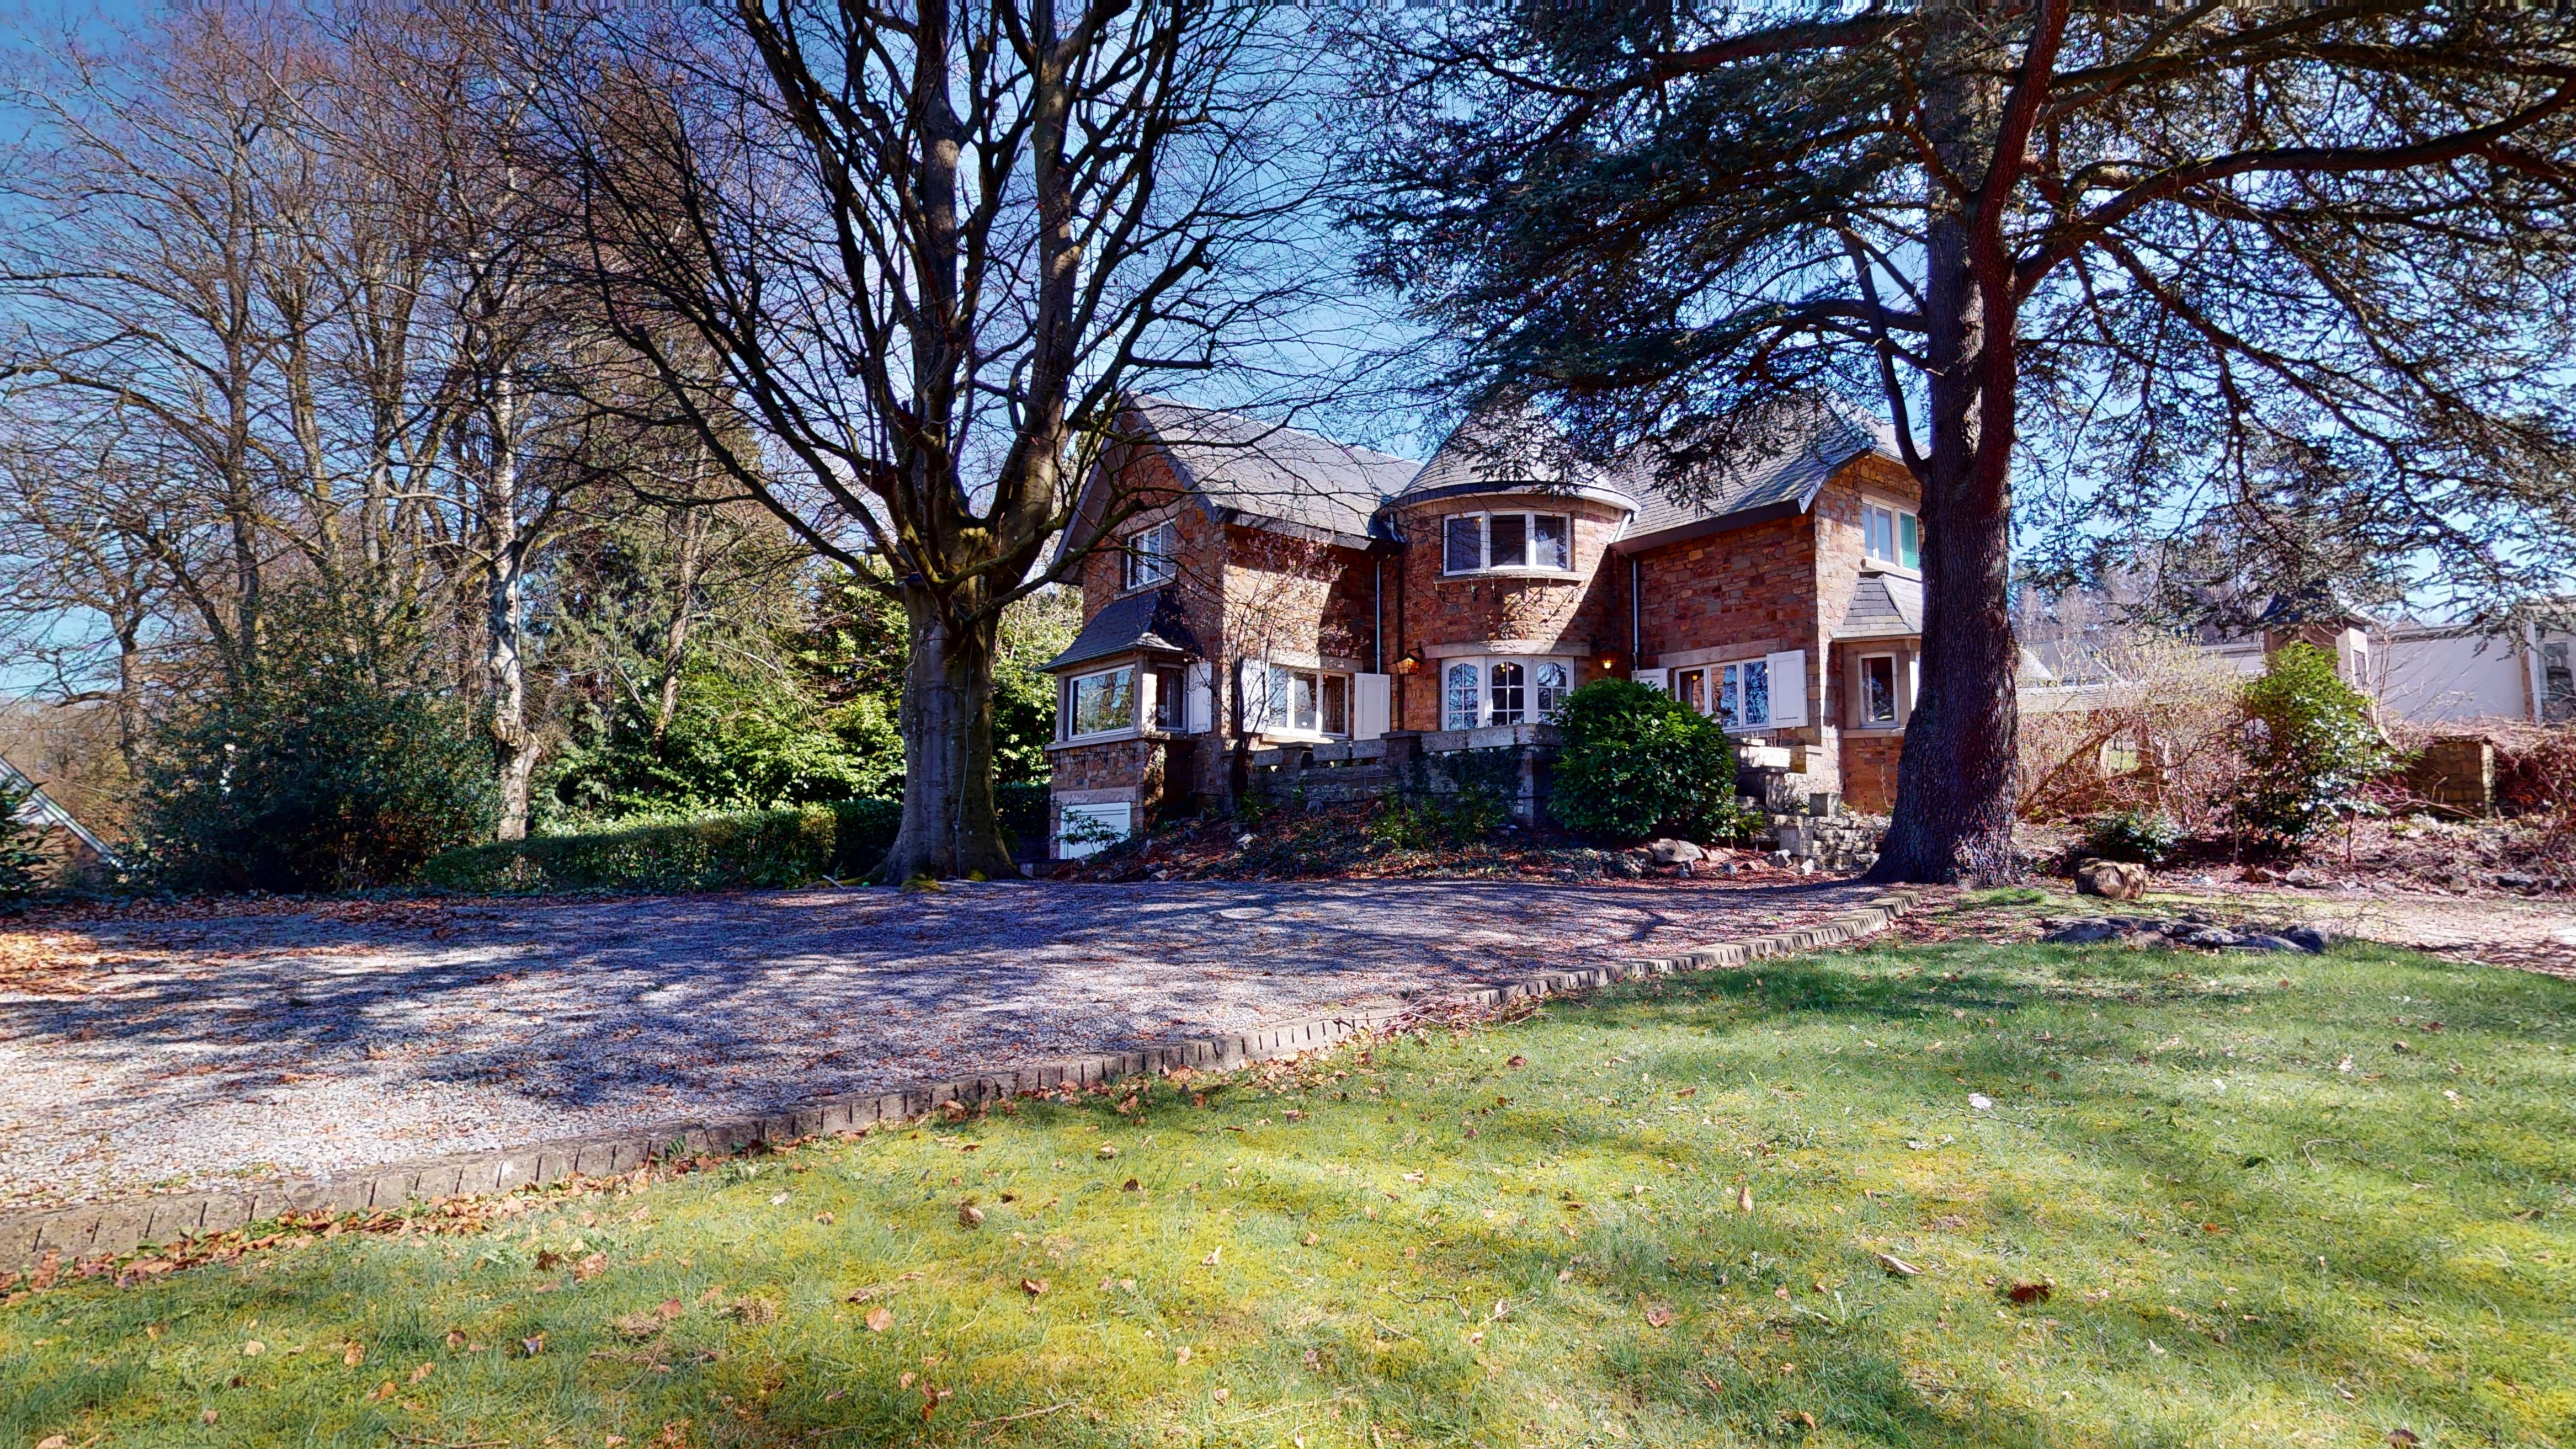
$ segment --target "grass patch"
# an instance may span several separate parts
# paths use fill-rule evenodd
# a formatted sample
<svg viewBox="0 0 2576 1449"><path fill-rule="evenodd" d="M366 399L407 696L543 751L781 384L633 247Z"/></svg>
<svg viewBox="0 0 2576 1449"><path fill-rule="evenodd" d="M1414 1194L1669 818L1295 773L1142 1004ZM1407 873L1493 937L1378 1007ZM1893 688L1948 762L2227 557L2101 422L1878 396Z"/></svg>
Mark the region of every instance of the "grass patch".
<svg viewBox="0 0 2576 1449"><path fill-rule="evenodd" d="M2569 983L2353 947L2301 959L1968 944L1878 948L1628 988L1509 1027L1421 1034L1300 1064L803 1147L626 1193L562 1199L473 1237L342 1237L140 1283L73 1282L0 1309L0 1444L608 1445L936 1444L1369 1446L1401 1444L2374 1445L2402 1427L2427 1444L2576 1444L2576 1076Z"/></svg>

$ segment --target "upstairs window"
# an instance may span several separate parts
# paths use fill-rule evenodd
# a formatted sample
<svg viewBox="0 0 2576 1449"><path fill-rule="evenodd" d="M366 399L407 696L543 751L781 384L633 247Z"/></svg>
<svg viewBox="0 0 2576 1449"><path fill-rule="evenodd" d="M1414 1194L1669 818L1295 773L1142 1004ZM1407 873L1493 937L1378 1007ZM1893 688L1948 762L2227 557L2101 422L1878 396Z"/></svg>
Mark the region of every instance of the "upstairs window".
<svg viewBox="0 0 2576 1449"><path fill-rule="evenodd" d="M1124 589L1136 589L1163 582L1175 576L1177 569L1178 538L1176 524L1165 522L1129 537L1124 550Z"/></svg>
<svg viewBox="0 0 2576 1449"><path fill-rule="evenodd" d="M1863 514L1865 557L1870 561L1910 569L1919 569L1919 523L1916 513L1874 504L1865 504Z"/></svg>
<svg viewBox="0 0 2576 1449"><path fill-rule="evenodd" d="M1449 575L1504 569L1572 570L1571 520L1569 515L1510 512L1452 515L1443 520L1443 572Z"/></svg>

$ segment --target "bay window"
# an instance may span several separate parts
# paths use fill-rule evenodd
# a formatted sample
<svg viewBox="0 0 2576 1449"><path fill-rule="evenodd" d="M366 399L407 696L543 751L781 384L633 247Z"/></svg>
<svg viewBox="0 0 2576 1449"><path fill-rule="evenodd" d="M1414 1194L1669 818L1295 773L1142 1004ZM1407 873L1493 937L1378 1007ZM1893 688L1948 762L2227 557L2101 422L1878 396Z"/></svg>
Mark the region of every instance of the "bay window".
<svg viewBox="0 0 2576 1449"><path fill-rule="evenodd" d="M1863 656L1859 661L1859 711L1863 725L1895 725L1898 721L1896 658L1891 654Z"/></svg>
<svg viewBox="0 0 2576 1449"><path fill-rule="evenodd" d="M1077 676L1067 685L1064 734L1068 740L1133 728L1136 724L1135 670L1132 665Z"/></svg>
<svg viewBox="0 0 2576 1449"><path fill-rule="evenodd" d="M1503 569L1572 571L1571 517L1565 514L1499 512L1455 515L1443 519L1443 572L1452 575Z"/></svg>
<svg viewBox="0 0 2576 1449"><path fill-rule="evenodd" d="M1446 673L1446 692L1443 727L1452 730L1474 729L1480 722L1480 668L1476 663L1462 661L1450 665Z"/></svg>
<svg viewBox="0 0 2576 1449"><path fill-rule="evenodd" d="M1551 721L1573 689L1574 666L1563 659L1490 658L1478 660L1452 660L1443 671L1441 727L1453 731Z"/></svg>
<svg viewBox="0 0 2576 1449"><path fill-rule="evenodd" d="M1540 720L1553 720L1571 689L1571 671L1564 663L1546 660L1536 666L1537 697L1536 706Z"/></svg>
<svg viewBox="0 0 2576 1449"><path fill-rule="evenodd" d="M1489 667L1490 711L1487 722L1493 725L1515 725L1523 722L1525 713L1526 669L1519 662L1499 661Z"/></svg>

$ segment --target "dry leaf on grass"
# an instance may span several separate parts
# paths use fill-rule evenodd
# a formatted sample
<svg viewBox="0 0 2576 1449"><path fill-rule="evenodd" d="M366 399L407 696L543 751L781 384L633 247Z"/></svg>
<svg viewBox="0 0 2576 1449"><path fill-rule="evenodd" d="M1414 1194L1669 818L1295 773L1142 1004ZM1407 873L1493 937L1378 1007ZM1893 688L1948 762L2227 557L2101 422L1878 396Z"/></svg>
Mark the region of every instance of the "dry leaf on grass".
<svg viewBox="0 0 2576 1449"><path fill-rule="evenodd" d="M2053 1284L2045 1281L2035 1282L2014 1282L2005 1295L2015 1304L2024 1304L2047 1301L2053 1293Z"/></svg>
<svg viewBox="0 0 2576 1449"><path fill-rule="evenodd" d="M262 1341L256 1340L250 1340L243 1343L240 1350L241 1354L246 1357L253 1357L258 1356L265 1352L266 1345Z"/></svg>
<svg viewBox="0 0 2576 1449"><path fill-rule="evenodd" d="M364 1361L365 1351L362 1345L354 1341L345 1346L342 1359L345 1366L356 1367Z"/></svg>
<svg viewBox="0 0 2576 1449"><path fill-rule="evenodd" d="M608 1260L605 1254L593 1253L582 1259L574 1268L574 1275L577 1281L587 1282L599 1277L607 1268Z"/></svg>
<svg viewBox="0 0 2576 1449"><path fill-rule="evenodd" d="M433 1374L435 1366L431 1363L424 1361L413 1370L409 1377L409 1382L415 1385L423 1382Z"/></svg>
<svg viewBox="0 0 2576 1449"><path fill-rule="evenodd" d="M1023 1278L1019 1285L1022 1291L1033 1297L1042 1295L1048 1291L1048 1285L1046 1281L1032 1278Z"/></svg>
<svg viewBox="0 0 2576 1449"><path fill-rule="evenodd" d="M1751 1213L1754 1208L1753 1196L1748 1184L1740 1186L1737 1201L1737 1207L1740 1212Z"/></svg>
<svg viewBox="0 0 2576 1449"><path fill-rule="evenodd" d="M956 1216L960 1228L978 1228L985 1220L985 1212L970 1200L959 1203Z"/></svg>
<svg viewBox="0 0 2576 1449"><path fill-rule="evenodd" d="M1657 1328L1667 1327L1674 1321L1675 1315L1673 1309L1665 1304L1658 1303L1647 1306L1644 1316L1649 1326Z"/></svg>
<svg viewBox="0 0 2576 1449"><path fill-rule="evenodd" d="M620 1316L611 1322L617 1332L631 1339L645 1339L661 1332L666 1321L656 1314L648 1312L639 1312Z"/></svg>
<svg viewBox="0 0 2576 1449"><path fill-rule="evenodd" d="M1890 1273L1904 1277L1922 1276L1922 1269L1890 1254L1879 1252L1874 1255L1877 1261Z"/></svg>
<svg viewBox="0 0 2576 1449"><path fill-rule="evenodd" d="M894 1316L888 1308L879 1305L867 1313L864 1319L865 1326L871 1333L882 1333L892 1326Z"/></svg>

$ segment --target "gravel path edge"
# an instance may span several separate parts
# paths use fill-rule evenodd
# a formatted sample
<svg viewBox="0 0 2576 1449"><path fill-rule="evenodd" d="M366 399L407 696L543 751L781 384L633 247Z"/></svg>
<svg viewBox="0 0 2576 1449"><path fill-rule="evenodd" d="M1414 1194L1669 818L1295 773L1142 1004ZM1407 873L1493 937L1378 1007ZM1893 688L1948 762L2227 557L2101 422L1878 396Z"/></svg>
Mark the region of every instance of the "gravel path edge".
<svg viewBox="0 0 2576 1449"><path fill-rule="evenodd" d="M706 1121L675 1121L602 1136L549 1139L512 1148L381 1166L343 1175L291 1179L236 1192L175 1194L0 1216L0 1271L36 1265L48 1256L65 1265L269 1220L287 1212L349 1213L402 1207L413 1202L505 1192L564 1179L631 1171L662 1152L721 1153L753 1145L918 1119L953 1101L971 1108L1071 1085L1086 1087L1181 1066L1217 1070L1317 1050L1427 1010L1572 995L1641 977L1722 968L1844 944L1882 931L1918 904L1914 892L1893 891L1818 925L1706 945L1682 953L1551 972L1390 1010L1344 1013L1249 1033L1183 1039L1128 1051L1101 1053L882 1092L823 1097L794 1109Z"/></svg>

